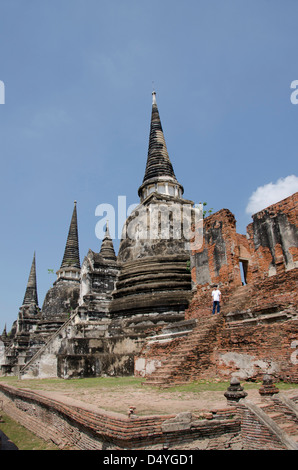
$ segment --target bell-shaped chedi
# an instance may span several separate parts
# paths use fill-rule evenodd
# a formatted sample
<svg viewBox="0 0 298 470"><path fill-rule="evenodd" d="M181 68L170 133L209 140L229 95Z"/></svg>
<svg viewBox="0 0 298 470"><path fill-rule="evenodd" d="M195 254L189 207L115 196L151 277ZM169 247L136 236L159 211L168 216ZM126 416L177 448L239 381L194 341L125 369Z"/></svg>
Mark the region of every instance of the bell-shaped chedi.
<svg viewBox="0 0 298 470"><path fill-rule="evenodd" d="M189 260L189 252L186 247L188 240L185 236L187 225L189 226L192 212L193 202L182 198L183 188L176 178L168 153L156 100L156 95L153 91L153 97L148 152L144 178L138 192L140 199L140 203L127 219L124 225L117 260L121 268L111 306L111 312L116 315L147 314L168 314L182 317L190 299L191 285L190 273L187 269L187 264Z"/></svg>
<svg viewBox="0 0 298 470"><path fill-rule="evenodd" d="M84 308L86 312L85 319L88 314L90 318L105 315L108 311L108 307L111 299L111 295L114 290L117 277L119 271L118 268L117 259L107 223L104 237L102 241L100 252L93 252L90 248L83 261L81 271L81 284L79 304L81 314Z"/></svg>

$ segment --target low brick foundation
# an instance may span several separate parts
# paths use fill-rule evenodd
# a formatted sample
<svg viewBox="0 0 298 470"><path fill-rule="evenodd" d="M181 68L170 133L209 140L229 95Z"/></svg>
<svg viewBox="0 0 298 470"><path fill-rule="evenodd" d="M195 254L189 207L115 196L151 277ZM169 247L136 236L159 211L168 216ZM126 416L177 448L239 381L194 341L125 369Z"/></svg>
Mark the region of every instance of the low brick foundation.
<svg viewBox="0 0 298 470"><path fill-rule="evenodd" d="M238 402L231 402L224 408L193 412L183 412L176 415L127 417L118 413L107 412L96 407L64 397L51 397L52 392L36 392L25 389L17 389L5 384L0 384L0 398L3 402L3 412L46 441L53 441L60 449L81 450L198 450L298 450L298 393L293 393L290 398L277 392L273 397L260 398L255 404L243 398Z"/></svg>
<svg viewBox="0 0 298 470"><path fill-rule="evenodd" d="M153 449L183 449L196 443L196 448L214 449L241 448L240 439L240 421L236 413L236 407L229 407L217 410L213 410L206 414L186 412L175 415L157 416L150 416L130 418L117 413L106 412L90 405L86 405L63 397L63 401L50 398L49 394L17 389L5 384L0 384L0 396L3 400L4 412L33 432L47 441L51 440L61 448L68 449L90 450Z"/></svg>

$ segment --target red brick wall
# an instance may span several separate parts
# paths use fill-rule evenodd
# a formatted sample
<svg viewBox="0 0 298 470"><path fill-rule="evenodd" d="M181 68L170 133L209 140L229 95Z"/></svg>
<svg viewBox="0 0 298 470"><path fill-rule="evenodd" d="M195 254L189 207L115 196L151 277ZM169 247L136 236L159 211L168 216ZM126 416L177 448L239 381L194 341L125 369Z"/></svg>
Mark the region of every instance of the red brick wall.
<svg viewBox="0 0 298 470"><path fill-rule="evenodd" d="M240 326L233 328L224 328L218 338L216 354L215 360L217 364L217 374L223 378L228 378L234 373L243 379L256 380L262 380L262 379L267 370L274 376L276 381L280 380L293 383L298 383L298 367L297 358L295 352L295 343L298 339L298 319L280 323L247 326L247 327Z"/></svg>
<svg viewBox="0 0 298 470"><path fill-rule="evenodd" d="M285 447L273 432L271 432L270 428L260 421L255 413L252 412L247 406L243 405L238 405L238 409L241 417L241 435L243 446L243 450L285 450Z"/></svg>
<svg viewBox="0 0 298 470"><path fill-rule="evenodd" d="M202 247L192 254L192 280L196 290L189 307L185 314L186 319L197 319L211 315L212 305L211 294L214 282L218 284L222 294L222 313L227 321L218 338L216 345L210 345L211 350L218 350L213 360L218 362L218 373L224 376L240 369L241 356L252 363L251 378L262 378L265 367L273 367L281 380L298 381L297 365L293 364L290 358L294 351L290 344L298 340L297 319L298 307L298 236L297 225L298 193L253 215L253 221L247 228L247 236L237 234L235 218L231 212L224 209L204 219L204 242ZM242 287L239 266L240 260L247 260L247 285ZM235 361L227 364L228 353L233 353ZM219 359L223 354L226 358L224 362Z"/></svg>
<svg viewBox="0 0 298 470"><path fill-rule="evenodd" d="M195 285L203 285L207 283L228 283L235 286L241 285L241 279L239 265L239 253L236 229L236 221L234 216L228 209L223 209L204 219L204 234L203 243L200 249L192 252L192 278Z"/></svg>
<svg viewBox="0 0 298 470"><path fill-rule="evenodd" d="M180 449L188 443L204 441L205 448L212 449L232 448L233 444L239 448L240 424L239 418L234 407L228 407L217 410L213 409L211 413L186 413L166 415L138 416L134 418L129 418L118 413L106 412L86 404L79 406L78 402L73 404L67 399L54 400L47 396L28 390L20 390L2 383L0 383L0 395L3 400L4 412L39 436L46 440L51 440L62 448L78 450L88 450L155 449Z"/></svg>
<svg viewBox="0 0 298 470"><path fill-rule="evenodd" d="M278 379L298 383L298 362L295 358L296 344L298 349L298 268L292 270L265 279L256 284L244 286L232 291L224 286L221 288L224 300L222 307L222 314L225 319L223 326L218 332L216 342L210 342L210 354L215 368L209 370L210 376L229 378L233 372L237 372L241 377L248 379L261 379L268 368ZM195 297L186 313L188 318L196 318L200 321L201 316L211 316L211 290L205 286L205 290Z"/></svg>
<svg viewBox="0 0 298 470"><path fill-rule="evenodd" d="M284 272L297 266L298 234L298 192L291 196L253 215L253 222L247 226L247 233L249 237L249 242L251 257L250 263L252 268L253 274L252 282L256 282L272 274Z"/></svg>
<svg viewBox="0 0 298 470"><path fill-rule="evenodd" d="M298 192L291 196L253 215L253 222L247 226L247 236L236 233L236 221L234 216L228 209L223 209L208 217L204 221L204 235L202 247L192 253L191 267L193 286L202 286L218 283L234 288L242 284L239 265L240 260L248 260L246 283L254 283L269 276L283 272L298 266Z"/></svg>

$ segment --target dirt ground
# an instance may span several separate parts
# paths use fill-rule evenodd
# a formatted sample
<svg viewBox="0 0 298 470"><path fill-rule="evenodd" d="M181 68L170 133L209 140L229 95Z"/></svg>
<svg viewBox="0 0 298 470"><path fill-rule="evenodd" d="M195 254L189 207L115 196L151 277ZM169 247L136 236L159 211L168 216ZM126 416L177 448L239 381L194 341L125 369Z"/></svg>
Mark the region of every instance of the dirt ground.
<svg viewBox="0 0 298 470"><path fill-rule="evenodd" d="M178 392L164 393L152 390L136 390L127 390L120 393L109 392L109 394L105 394L98 392L84 392L80 394L76 392L66 392L63 395L85 403L91 404L101 409L127 414L129 407L132 406L136 407L135 413L141 415L149 415L156 414L160 415L167 414L176 414L185 411L205 411L214 409L227 407L227 401L222 392L217 391L213 392L206 391L198 393L180 393ZM249 395L254 401L258 399L259 395L257 390L250 390Z"/></svg>
<svg viewBox="0 0 298 470"><path fill-rule="evenodd" d="M173 389L162 389L144 385L139 382L121 381L116 379L108 382L102 381L87 382L73 381L29 380L8 380L2 376L1 381L18 388L29 389L47 396L53 399L60 400L75 404L95 407L101 410L116 412L126 415L131 406L135 407L135 415L154 415L175 414L187 411L195 412L210 411L228 406L224 393L228 384L221 384L221 389L216 391L210 390L200 390L200 386L189 386ZM247 394L246 398L255 403L259 402L261 398L259 392L260 384L242 384ZM298 386L292 388L288 388L279 392L289 396L298 394Z"/></svg>
<svg viewBox="0 0 298 470"><path fill-rule="evenodd" d="M74 400L86 404L95 406L102 410L117 412L126 415L131 406L135 407L135 415L162 415L175 414L187 411L195 412L210 411L221 408L226 408L228 405L223 391L204 391L196 393L188 392L164 392L160 390L148 389L136 390L132 388L119 391L82 391L48 392L53 398L57 398ZM257 388L245 391L249 394L245 397L257 404L261 399ZM289 396L295 391L291 390L281 392ZM296 395L298 393L296 388Z"/></svg>

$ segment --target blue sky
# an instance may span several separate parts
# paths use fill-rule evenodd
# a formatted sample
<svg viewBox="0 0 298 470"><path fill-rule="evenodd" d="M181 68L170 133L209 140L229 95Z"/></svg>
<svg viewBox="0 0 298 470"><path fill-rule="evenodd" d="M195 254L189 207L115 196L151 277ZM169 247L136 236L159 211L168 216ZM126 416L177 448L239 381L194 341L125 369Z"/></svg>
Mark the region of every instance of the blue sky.
<svg viewBox="0 0 298 470"><path fill-rule="evenodd" d="M100 204L107 203L117 207L118 196L126 196L127 206L138 202L137 188L142 184L147 156L153 81L168 150L177 178L185 190L184 196L196 203L206 201L213 212L227 207L236 215L238 232L243 233L251 219L247 206L254 212L297 190L297 153L298 107L291 102L291 82L298 79L297 44L298 3L294 0L184 0L136 0L0 0L0 80L5 84L5 104L0 104L0 184L1 206L0 334L6 324L9 331L22 303L34 251L36 252L39 303L41 308L46 293L57 277L48 271L60 268L74 201L77 200L81 262L89 249L99 251L101 243L95 235L96 218L95 209ZM115 240L116 250L120 241Z"/></svg>

